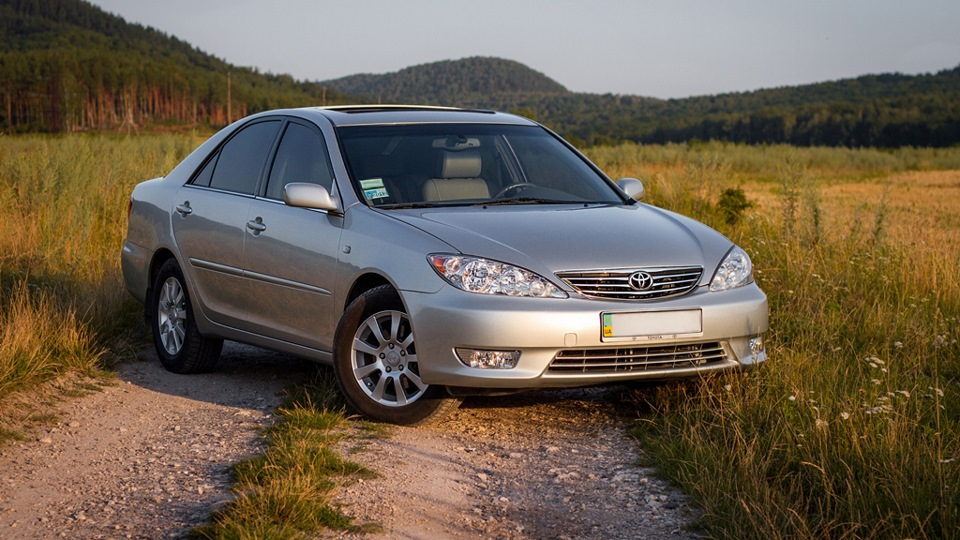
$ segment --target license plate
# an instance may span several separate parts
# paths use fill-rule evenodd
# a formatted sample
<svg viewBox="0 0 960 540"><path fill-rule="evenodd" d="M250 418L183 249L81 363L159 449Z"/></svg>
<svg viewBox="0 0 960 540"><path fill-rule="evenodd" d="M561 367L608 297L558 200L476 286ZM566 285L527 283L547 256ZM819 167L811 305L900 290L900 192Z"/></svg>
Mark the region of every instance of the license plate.
<svg viewBox="0 0 960 540"><path fill-rule="evenodd" d="M702 310L689 310L613 313L601 313L602 325L602 336L604 341L617 340L654 340L696 336L702 334Z"/></svg>

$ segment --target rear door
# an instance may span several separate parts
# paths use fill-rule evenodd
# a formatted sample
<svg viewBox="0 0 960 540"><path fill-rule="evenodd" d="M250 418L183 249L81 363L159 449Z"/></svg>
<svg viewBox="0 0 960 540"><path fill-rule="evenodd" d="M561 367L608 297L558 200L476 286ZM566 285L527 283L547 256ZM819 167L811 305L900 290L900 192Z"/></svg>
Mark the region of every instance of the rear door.
<svg viewBox="0 0 960 540"><path fill-rule="evenodd" d="M252 332L326 351L331 351L337 316L333 296L343 218L339 214L318 210L290 207L283 202L282 191L286 184L296 182L320 184L330 192L333 188L333 175L324 138L316 126L293 120L285 126L275 156L266 173L267 182L261 190L261 196L252 201L248 209L247 222L256 224L256 229L247 230L244 246L244 265L251 293L247 300L247 329Z"/></svg>
<svg viewBox="0 0 960 540"><path fill-rule="evenodd" d="M243 245L247 229L246 214L258 187L266 159L270 152L281 124L279 118L253 122L242 128L215 151L192 179L179 190L173 211L173 229L187 275L193 286L193 298L206 317L215 322L238 328L246 317L247 302L243 299L247 293L243 275Z"/></svg>

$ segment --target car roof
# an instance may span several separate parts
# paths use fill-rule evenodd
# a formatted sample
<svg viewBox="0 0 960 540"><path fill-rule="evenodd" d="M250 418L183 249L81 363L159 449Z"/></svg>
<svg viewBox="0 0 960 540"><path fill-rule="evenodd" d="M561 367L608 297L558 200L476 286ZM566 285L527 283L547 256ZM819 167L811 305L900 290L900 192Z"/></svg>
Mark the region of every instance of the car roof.
<svg viewBox="0 0 960 540"><path fill-rule="evenodd" d="M296 111L308 117L314 115L323 116L336 126L345 126L438 123L473 123L519 125L536 125L536 123L525 118L509 114L487 110L411 105L353 105L349 106L296 108Z"/></svg>

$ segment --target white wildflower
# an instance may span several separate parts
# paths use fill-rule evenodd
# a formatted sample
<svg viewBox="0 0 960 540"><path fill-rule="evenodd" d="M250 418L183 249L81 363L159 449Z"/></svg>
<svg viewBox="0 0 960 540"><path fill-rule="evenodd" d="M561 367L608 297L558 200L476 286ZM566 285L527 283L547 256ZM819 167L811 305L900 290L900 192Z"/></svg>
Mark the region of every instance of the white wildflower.
<svg viewBox="0 0 960 540"><path fill-rule="evenodd" d="M899 341L897 341L893 343L894 347L899 349L902 348L903 348L903 343Z"/></svg>
<svg viewBox="0 0 960 540"><path fill-rule="evenodd" d="M850 414L847 412L842 412L841 411L840 416L843 420L847 420L850 418Z"/></svg>

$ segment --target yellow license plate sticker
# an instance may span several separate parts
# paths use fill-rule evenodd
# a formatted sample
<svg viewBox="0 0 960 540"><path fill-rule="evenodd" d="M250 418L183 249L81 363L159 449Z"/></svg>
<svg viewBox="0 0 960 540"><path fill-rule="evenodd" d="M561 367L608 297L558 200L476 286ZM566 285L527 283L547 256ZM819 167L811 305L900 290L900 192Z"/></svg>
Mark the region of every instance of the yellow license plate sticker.
<svg viewBox="0 0 960 540"><path fill-rule="evenodd" d="M613 318L612 314L602 314L602 321L603 337L613 337Z"/></svg>

